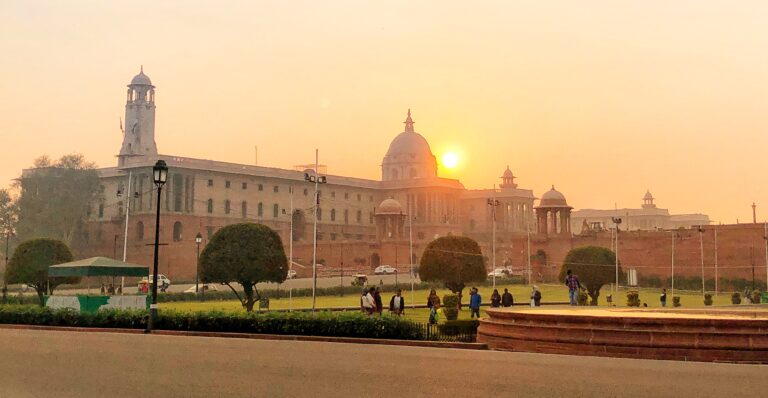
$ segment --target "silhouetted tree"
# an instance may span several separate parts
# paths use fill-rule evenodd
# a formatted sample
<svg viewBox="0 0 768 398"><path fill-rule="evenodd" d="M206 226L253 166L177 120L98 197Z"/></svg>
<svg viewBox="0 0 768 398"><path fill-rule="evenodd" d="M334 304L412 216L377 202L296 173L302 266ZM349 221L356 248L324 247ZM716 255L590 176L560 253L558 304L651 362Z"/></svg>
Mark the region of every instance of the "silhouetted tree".
<svg viewBox="0 0 768 398"><path fill-rule="evenodd" d="M615 281L615 262L616 258L614 252L606 248L593 246L585 246L570 250L567 254L563 263L559 276L560 281L565 281L566 272L569 268L576 275L577 275L582 286L586 288L591 299L590 304L597 305L600 289L605 285ZM619 272L619 278L623 278L623 272L620 267Z"/></svg>
<svg viewBox="0 0 768 398"><path fill-rule="evenodd" d="M41 306L44 305L44 295L47 291L50 295L60 284L75 284L80 282L80 277L48 277L48 267L74 260L72 254L68 247L62 241L44 238L23 241L16 249L7 267L5 276L8 283L23 283L34 287L37 292Z"/></svg>
<svg viewBox="0 0 768 398"><path fill-rule="evenodd" d="M457 294L461 293L467 283L486 281L487 276L482 253L477 242L471 238L456 236L447 236L438 238L429 243L422 255L418 271L421 280L428 282L442 282L446 288Z"/></svg>

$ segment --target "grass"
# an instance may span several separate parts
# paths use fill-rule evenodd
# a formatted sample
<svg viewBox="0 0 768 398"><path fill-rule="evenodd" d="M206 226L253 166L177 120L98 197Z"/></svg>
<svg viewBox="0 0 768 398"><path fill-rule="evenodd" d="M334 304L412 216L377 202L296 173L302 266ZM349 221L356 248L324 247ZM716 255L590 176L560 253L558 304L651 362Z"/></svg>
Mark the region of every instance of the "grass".
<svg viewBox="0 0 768 398"><path fill-rule="evenodd" d="M206 311L213 310L238 312L244 310L239 302L233 301L178 302L161 303L160 308L181 311ZM318 296L316 307L320 309L334 307L355 307L359 305L359 295L354 294L342 296ZM270 300L270 309L302 309L311 308L312 297L299 297L289 300L288 298L274 299ZM561 302L568 301L568 291L565 286L557 285L541 285L542 302ZM498 284L497 288L502 294L505 287L513 294L515 303L530 303L530 288L525 285ZM684 308L703 307L703 298L700 292L676 291L674 295L681 296L681 303ZM660 289L639 289L641 303L647 303L649 308L660 307L659 299ZM429 291L424 289L415 290L412 297L410 289L404 289L403 294L405 298L407 308L412 302L414 297L417 305L425 304ZM429 309L412 309L406 308L406 318L419 322L428 322ZM731 305L730 293L721 293L713 297L714 305L719 306ZM620 307L626 306L626 290L622 289L614 299L614 304ZM492 291L492 287L480 287L479 290L484 303L489 302ZM599 306L607 306L606 295L611 292L607 288L600 292ZM465 307L459 313L459 319L469 319L469 311ZM384 293L383 300L386 309L392 294ZM445 289L436 289L440 297L450 292ZM672 296L668 295L668 307L672 307ZM468 302L468 293L465 289L464 305Z"/></svg>

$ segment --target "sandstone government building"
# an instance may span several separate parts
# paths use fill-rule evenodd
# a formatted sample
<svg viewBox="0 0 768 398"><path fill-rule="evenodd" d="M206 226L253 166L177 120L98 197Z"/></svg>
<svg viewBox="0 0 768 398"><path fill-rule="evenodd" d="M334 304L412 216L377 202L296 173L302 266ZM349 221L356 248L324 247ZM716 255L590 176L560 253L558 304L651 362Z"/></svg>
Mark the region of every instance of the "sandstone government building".
<svg viewBox="0 0 768 398"><path fill-rule="evenodd" d="M318 210L313 209L314 184L305 181L306 167L284 169L185 157L159 153L155 141L155 87L143 70L127 86L124 135L116 167L98 169L104 190L103 198L92 206L82 255L122 256L126 210L130 201L127 241L128 262L151 264L156 192L152 179L152 167L158 159L166 160L169 168L168 181L161 192L161 244L160 272L179 279L194 279L196 259L195 236L200 233L205 243L218 229L229 224L244 222L263 223L281 234L287 251L292 236L293 267L302 277L311 274L312 218L316 217L318 224L318 259L324 274L368 272L377 265L388 264L407 272L409 263L416 263L427 244L437 236L464 235L478 240L490 260L493 214L495 210L497 265L523 269L530 257L535 257L536 274L542 277L556 272L558 262L570 248L584 244L595 244L610 247L610 219L613 214L626 220L621 226L628 234L657 236L663 229L678 228L689 231L692 226L709 225L708 216L700 214L675 216L654 206L649 192L640 209L594 210L572 210L563 194L552 188L537 198L531 189L521 188L509 166L501 172L498 189L466 189L460 181L439 177L438 163L425 138L417 132L411 112L407 113L402 131L395 135L381 161L381 179L375 180L327 174L327 183L320 185ZM658 258L643 252L642 243L638 243L637 261L668 262L668 253L659 254ZM626 256L632 257L632 239L619 244L627 246ZM409 259L409 243L413 239L414 257ZM496 199L497 206L488 205L491 198Z"/></svg>

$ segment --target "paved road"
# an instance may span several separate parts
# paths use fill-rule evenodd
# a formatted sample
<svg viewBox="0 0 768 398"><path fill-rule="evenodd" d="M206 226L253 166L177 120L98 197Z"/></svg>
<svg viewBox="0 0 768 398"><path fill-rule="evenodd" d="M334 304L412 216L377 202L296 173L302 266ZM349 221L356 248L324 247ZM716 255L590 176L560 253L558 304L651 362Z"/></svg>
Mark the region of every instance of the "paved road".
<svg viewBox="0 0 768 398"><path fill-rule="evenodd" d="M704 397L761 396L768 390L767 366L594 358L485 351L347 344L118 334L45 331L25 331L0 329L0 351L5 359L0 362L0 397L131 397L144 396L173 397L413 397L417 396L482 397L494 396L545 397Z"/></svg>

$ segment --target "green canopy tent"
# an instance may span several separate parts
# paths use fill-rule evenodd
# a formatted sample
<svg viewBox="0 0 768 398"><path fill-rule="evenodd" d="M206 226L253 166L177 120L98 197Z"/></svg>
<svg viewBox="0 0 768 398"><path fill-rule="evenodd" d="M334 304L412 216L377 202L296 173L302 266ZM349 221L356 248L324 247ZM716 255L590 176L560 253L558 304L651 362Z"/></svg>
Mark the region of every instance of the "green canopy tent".
<svg viewBox="0 0 768 398"><path fill-rule="evenodd" d="M50 266L48 273L48 277L66 277L77 276L81 277L100 276L120 276L139 277L148 276L149 270L149 266L128 263L104 257L93 257L91 258Z"/></svg>
<svg viewBox="0 0 768 398"><path fill-rule="evenodd" d="M48 272L48 277L88 277L88 296L58 298L46 301L46 305L58 307L75 308L85 311L94 311L107 304L122 307L126 306L130 307L143 306L142 302L148 302L145 296L138 298L134 296L98 296L90 297L90 277L147 277L149 273L149 266L128 263L104 257L93 257L91 258L50 266Z"/></svg>

